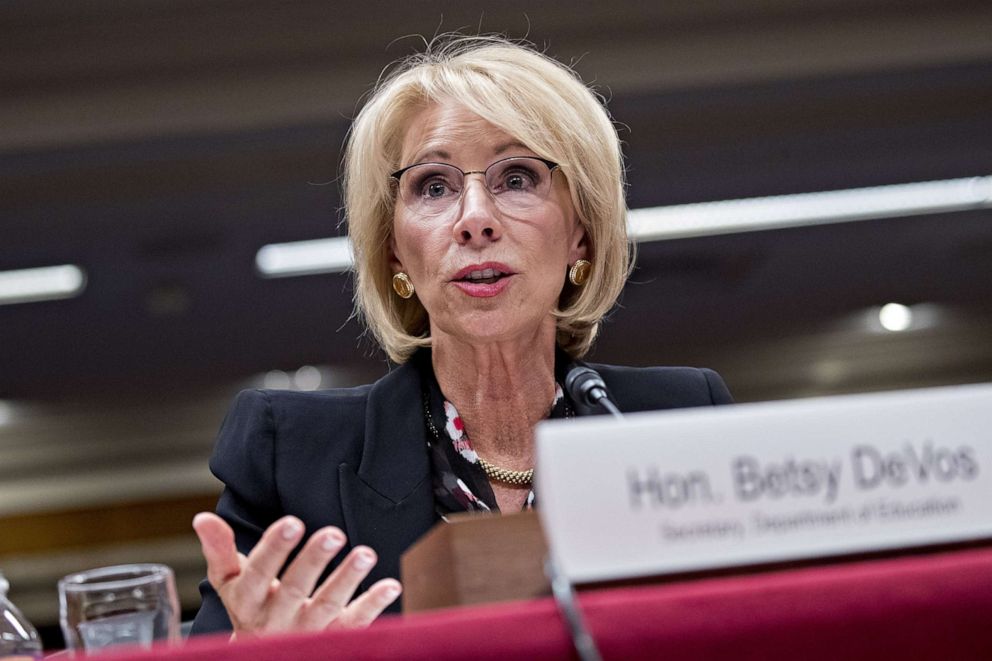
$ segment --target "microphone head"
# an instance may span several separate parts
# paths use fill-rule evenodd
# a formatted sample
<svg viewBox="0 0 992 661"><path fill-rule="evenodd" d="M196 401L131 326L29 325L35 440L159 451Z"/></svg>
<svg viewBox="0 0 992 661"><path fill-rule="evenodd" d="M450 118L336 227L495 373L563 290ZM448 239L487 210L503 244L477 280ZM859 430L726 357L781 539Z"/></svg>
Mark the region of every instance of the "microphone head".
<svg viewBox="0 0 992 661"><path fill-rule="evenodd" d="M573 401L580 403L588 407L596 407L598 401L606 395L606 385L599 373L589 367L576 365L572 367L567 373L565 381L565 387Z"/></svg>

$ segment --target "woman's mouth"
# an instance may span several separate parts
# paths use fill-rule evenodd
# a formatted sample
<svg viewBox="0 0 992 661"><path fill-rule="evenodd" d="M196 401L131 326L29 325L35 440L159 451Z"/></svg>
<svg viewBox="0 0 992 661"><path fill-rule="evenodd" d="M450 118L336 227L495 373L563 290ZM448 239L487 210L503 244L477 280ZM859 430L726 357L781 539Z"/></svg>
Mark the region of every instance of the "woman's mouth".
<svg viewBox="0 0 992 661"><path fill-rule="evenodd" d="M504 277L510 275L499 270L500 269L489 268L472 271L461 279L461 281L480 284L491 284Z"/></svg>
<svg viewBox="0 0 992 661"><path fill-rule="evenodd" d="M515 274L507 266L497 263L487 263L467 267L456 273L452 283L465 294L474 297L490 297L498 295L507 287Z"/></svg>

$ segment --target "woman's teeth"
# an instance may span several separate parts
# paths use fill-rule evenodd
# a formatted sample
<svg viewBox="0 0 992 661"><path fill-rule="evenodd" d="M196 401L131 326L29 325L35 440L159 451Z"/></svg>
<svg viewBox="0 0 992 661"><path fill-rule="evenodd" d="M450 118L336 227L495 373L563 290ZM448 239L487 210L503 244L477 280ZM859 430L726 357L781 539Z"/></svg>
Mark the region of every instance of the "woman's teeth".
<svg viewBox="0 0 992 661"><path fill-rule="evenodd" d="M487 267L486 269L473 271L468 274L464 279L471 282L489 284L493 283L504 275L501 271Z"/></svg>

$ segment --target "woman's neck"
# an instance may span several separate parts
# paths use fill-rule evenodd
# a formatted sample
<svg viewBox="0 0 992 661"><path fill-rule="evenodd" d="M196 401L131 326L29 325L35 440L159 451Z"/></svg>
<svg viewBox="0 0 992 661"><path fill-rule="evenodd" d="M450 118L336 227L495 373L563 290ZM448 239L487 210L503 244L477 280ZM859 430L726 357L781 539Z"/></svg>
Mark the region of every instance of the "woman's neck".
<svg viewBox="0 0 992 661"><path fill-rule="evenodd" d="M549 412L555 393L555 362L554 325L549 332L544 329L524 341L501 343L469 344L447 335L434 336L432 356L434 372L445 398L454 405L463 421L476 451L490 462L512 469L525 469L533 466L533 426Z"/></svg>

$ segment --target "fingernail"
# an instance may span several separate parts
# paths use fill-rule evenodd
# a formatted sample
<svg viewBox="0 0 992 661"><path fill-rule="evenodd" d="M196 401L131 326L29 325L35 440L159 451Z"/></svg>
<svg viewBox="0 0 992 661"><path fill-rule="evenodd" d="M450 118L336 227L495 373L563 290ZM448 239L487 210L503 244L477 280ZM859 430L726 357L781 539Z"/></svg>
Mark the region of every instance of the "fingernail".
<svg viewBox="0 0 992 661"><path fill-rule="evenodd" d="M360 552L357 556L354 565L356 569L363 570L371 568L374 563L374 559L370 552Z"/></svg>
<svg viewBox="0 0 992 661"><path fill-rule="evenodd" d="M385 593L386 599L393 600L398 597L401 591L402 590L398 587L393 586L386 589Z"/></svg>
<svg viewBox="0 0 992 661"><path fill-rule="evenodd" d="M322 550L330 552L339 549L344 543L344 538L341 534L330 532L332 533L327 533L321 543Z"/></svg>
<svg viewBox="0 0 992 661"><path fill-rule="evenodd" d="M281 533L284 540L291 540L296 537L302 530L302 526L297 520L290 519L284 524Z"/></svg>

